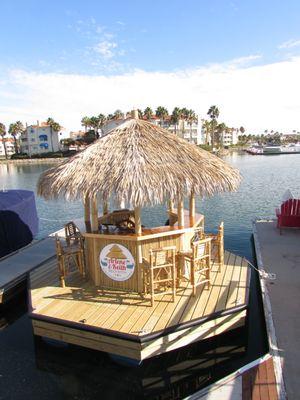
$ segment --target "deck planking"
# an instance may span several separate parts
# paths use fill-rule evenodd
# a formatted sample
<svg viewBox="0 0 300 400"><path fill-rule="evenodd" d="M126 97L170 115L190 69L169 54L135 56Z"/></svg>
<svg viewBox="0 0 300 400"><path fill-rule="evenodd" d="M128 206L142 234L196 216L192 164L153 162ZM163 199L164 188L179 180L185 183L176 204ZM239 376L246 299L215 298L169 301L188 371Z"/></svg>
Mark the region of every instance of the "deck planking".
<svg viewBox="0 0 300 400"><path fill-rule="evenodd" d="M83 321L86 325L127 334L131 334L140 336L174 327L202 318L246 304L247 300L247 292L249 288L248 269L247 263L240 257L225 251L224 265L220 272L218 263L213 259L211 275L211 285L210 290L199 285L196 297L192 296L192 290L187 281L182 281L178 290L175 303L171 302L171 294L158 296L152 308L148 298L135 293L130 293L118 290L104 290L94 287L91 281L83 280L76 271L71 273L67 279L65 289L59 286L56 262L52 260L45 263L30 274L30 291L32 308L35 315L59 319L76 323Z"/></svg>

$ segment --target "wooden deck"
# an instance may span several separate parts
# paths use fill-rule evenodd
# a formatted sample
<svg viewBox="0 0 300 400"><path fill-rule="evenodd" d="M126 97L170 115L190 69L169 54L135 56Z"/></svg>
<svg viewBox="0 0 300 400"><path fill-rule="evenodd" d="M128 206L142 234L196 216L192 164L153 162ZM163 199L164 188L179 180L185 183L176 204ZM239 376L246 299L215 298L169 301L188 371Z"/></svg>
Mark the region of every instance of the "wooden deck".
<svg viewBox="0 0 300 400"><path fill-rule="evenodd" d="M262 363L261 363L247 371L243 373L242 378L242 394L243 392L242 400L278 400L277 387L274 370L273 358L271 357Z"/></svg>
<svg viewBox="0 0 300 400"><path fill-rule="evenodd" d="M59 286L56 261L48 262L30 273L30 288L31 314L35 334L49 337L80 345L118 354L137 359L144 359L215 335L242 325L245 319L248 299L250 271L246 261L240 257L225 251L225 264L221 272L218 272L218 264L214 264L212 268L211 289L197 287L197 296L193 297L189 282L183 282L178 290L175 303L171 302L170 294L159 297L152 308L149 299L136 294L114 290L102 290L96 287L89 281L85 281L74 271L67 279L65 289Z"/></svg>

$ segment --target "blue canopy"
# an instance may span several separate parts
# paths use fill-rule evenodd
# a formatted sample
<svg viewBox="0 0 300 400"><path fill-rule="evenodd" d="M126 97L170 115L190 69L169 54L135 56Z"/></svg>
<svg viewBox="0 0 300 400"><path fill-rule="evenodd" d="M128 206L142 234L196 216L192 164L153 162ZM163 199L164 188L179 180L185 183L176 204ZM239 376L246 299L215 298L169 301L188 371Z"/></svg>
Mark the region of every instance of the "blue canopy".
<svg viewBox="0 0 300 400"><path fill-rule="evenodd" d="M0 257L1 257L26 245L32 241L33 237L37 235L38 231L38 219L35 201L34 192L25 190L9 190L0 192Z"/></svg>

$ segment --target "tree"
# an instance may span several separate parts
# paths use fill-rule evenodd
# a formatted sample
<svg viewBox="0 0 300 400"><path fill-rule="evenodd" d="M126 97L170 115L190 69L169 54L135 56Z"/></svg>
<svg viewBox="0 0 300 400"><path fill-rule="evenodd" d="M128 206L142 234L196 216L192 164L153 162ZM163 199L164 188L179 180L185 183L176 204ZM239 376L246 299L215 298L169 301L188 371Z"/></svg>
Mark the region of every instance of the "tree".
<svg viewBox="0 0 300 400"><path fill-rule="evenodd" d="M117 109L114 113L114 119L120 119L124 118L123 112L119 109Z"/></svg>
<svg viewBox="0 0 300 400"><path fill-rule="evenodd" d="M15 123L11 123L9 127L9 133L12 137L13 135L14 141L15 153L18 153L19 151L17 139L17 136L23 132L24 131L24 127L21 121L16 121Z"/></svg>
<svg viewBox="0 0 300 400"><path fill-rule="evenodd" d="M85 134L87 132L88 128L89 126L90 128L90 118L86 116L82 118L81 121L81 125L84 126L85 130Z"/></svg>
<svg viewBox="0 0 300 400"><path fill-rule="evenodd" d="M138 111L138 115L139 119L142 119L143 117L143 111L140 109L136 110Z"/></svg>
<svg viewBox="0 0 300 400"><path fill-rule="evenodd" d="M222 122L217 125L215 133L216 133L215 141L216 141L218 145L219 147L222 143L223 145L223 133L227 131L228 133L229 129L226 125L226 124Z"/></svg>
<svg viewBox="0 0 300 400"><path fill-rule="evenodd" d="M242 134L246 133L245 132L245 129L242 125L239 129Z"/></svg>
<svg viewBox="0 0 300 400"><path fill-rule="evenodd" d="M168 115L168 111L165 107L161 106L157 107L157 108L155 113L158 118L160 118L161 121L160 124L162 126L165 119Z"/></svg>
<svg viewBox="0 0 300 400"><path fill-rule="evenodd" d="M146 107L146 109L144 111L143 116L148 120L150 120L153 116L153 112L151 108L150 107Z"/></svg>
<svg viewBox="0 0 300 400"><path fill-rule="evenodd" d="M47 125L50 126L50 134L51 148L52 150L50 151L54 152L53 141L53 132L58 132L62 129L61 128L60 124L54 121L54 119L49 117L47 120Z"/></svg>
<svg viewBox="0 0 300 400"><path fill-rule="evenodd" d="M101 130L101 137L103 132L102 131L104 125L106 121L106 119L105 115L100 113L98 116L99 124L99 126Z"/></svg>
<svg viewBox="0 0 300 400"><path fill-rule="evenodd" d="M99 137L99 130L101 126L101 123L103 127L103 120L102 120L97 116L92 116L90 119L90 127L94 130L96 138L98 139Z"/></svg>
<svg viewBox="0 0 300 400"><path fill-rule="evenodd" d="M5 157L6 159L8 158L7 153L5 138L4 138L6 135L6 128L4 124L2 123L0 123L0 136L2 137L2 141L4 148Z"/></svg>
<svg viewBox="0 0 300 400"><path fill-rule="evenodd" d="M179 107L175 107L171 115L171 122L174 124L175 128L175 134L177 133L177 129L179 121L181 117L181 109Z"/></svg>
<svg viewBox="0 0 300 400"><path fill-rule="evenodd" d="M218 118L220 113L218 107L214 105L212 105L209 109L207 113L207 114L211 119L211 144L213 149L214 147L214 138L216 129L218 124L217 121Z"/></svg>
<svg viewBox="0 0 300 400"><path fill-rule="evenodd" d="M205 144L207 144L208 145L210 141L211 137L211 122L208 120L204 120L202 124L203 130L204 128L205 136Z"/></svg>
<svg viewBox="0 0 300 400"><path fill-rule="evenodd" d="M192 132L192 127L193 121L194 123L197 119L195 112L191 109L189 109L187 113L187 121L190 126L190 136Z"/></svg>

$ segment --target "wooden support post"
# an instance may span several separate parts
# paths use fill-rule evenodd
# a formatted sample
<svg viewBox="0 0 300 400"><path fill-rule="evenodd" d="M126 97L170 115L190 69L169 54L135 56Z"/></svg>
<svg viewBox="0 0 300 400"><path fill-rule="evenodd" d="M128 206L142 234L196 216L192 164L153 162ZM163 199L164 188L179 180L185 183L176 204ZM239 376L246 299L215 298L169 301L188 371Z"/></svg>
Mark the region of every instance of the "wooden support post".
<svg viewBox="0 0 300 400"><path fill-rule="evenodd" d="M107 200L106 202L105 200L103 203L103 215L105 215L109 213L108 204Z"/></svg>
<svg viewBox="0 0 300 400"><path fill-rule="evenodd" d="M92 200L92 213L91 211L92 218L92 222L91 220L92 226L92 232L94 233L98 233L98 206L97 197L94 197Z"/></svg>
<svg viewBox="0 0 300 400"><path fill-rule="evenodd" d="M180 229L184 228L184 209L183 200L181 197L178 201L178 211L177 209L178 215L178 228Z"/></svg>
<svg viewBox="0 0 300 400"><path fill-rule="evenodd" d="M142 252L141 243L137 242L136 250L137 254L138 267L137 272L137 277L138 291L141 293L143 289L143 281L142 283L143 277L142 269L143 267ZM140 207L136 207L134 208L135 216L135 233L139 236L140 236L142 232L141 217L141 209Z"/></svg>
<svg viewBox="0 0 300 400"><path fill-rule="evenodd" d="M195 196L193 192L192 192L190 197L189 204L189 210L190 222L190 226L194 226L195 222Z"/></svg>
<svg viewBox="0 0 300 400"><path fill-rule="evenodd" d="M90 233L91 231L91 225L90 208L90 199L88 195L87 194L84 198L84 218L85 222L86 232Z"/></svg>
<svg viewBox="0 0 300 400"><path fill-rule="evenodd" d="M169 200L168 203L168 208L169 224L170 226L174 226L175 220L174 215L171 214L174 213L174 205L172 200Z"/></svg>
<svg viewBox="0 0 300 400"><path fill-rule="evenodd" d="M141 235L142 231L141 220L141 208L139 207L135 207L134 211L135 213L135 232L137 235Z"/></svg>
<svg viewBox="0 0 300 400"><path fill-rule="evenodd" d="M178 213L178 229L180 229L184 228L184 206L182 197L181 196L178 200L177 215ZM181 277L184 273L184 259L185 258L181 257L179 259L179 264L178 266L180 271L180 275ZM184 233L181 233L180 236L179 251L183 251L185 250L184 245Z"/></svg>

